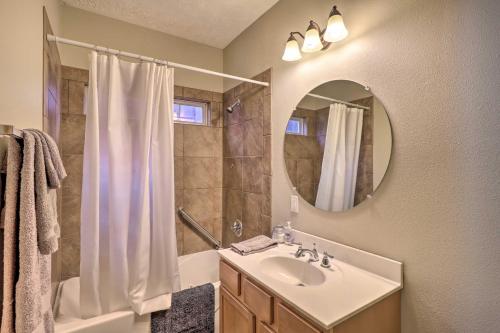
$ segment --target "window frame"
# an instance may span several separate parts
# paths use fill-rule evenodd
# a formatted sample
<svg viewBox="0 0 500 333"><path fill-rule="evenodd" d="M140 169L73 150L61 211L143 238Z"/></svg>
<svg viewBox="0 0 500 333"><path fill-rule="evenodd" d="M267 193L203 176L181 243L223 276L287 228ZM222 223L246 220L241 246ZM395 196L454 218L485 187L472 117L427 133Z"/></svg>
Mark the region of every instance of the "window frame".
<svg viewBox="0 0 500 333"><path fill-rule="evenodd" d="M287 123L287 127L285 131L288 135L306 136L308 135L307 126L307 121L305 117L296 117L292 116ZM292 120L299 121L300 131L300 133L290 132L288 132L288 123Z"/></svg>
<svg viewBox="0 0 500 333"><path fill-rule="evenodd" d="M175 112L174 115L174 120L173 118L174 123L190 125L202 126L206 126L210 123L209 114L210 116L209 108L209 104L208 102L192 100L180 98L174 98L174 107L175 109L175 104L182 105L186 105L196 107L201 107L203 112L202 116L203 122L200 123L188 121L183 120L175 119Z"/></svg>

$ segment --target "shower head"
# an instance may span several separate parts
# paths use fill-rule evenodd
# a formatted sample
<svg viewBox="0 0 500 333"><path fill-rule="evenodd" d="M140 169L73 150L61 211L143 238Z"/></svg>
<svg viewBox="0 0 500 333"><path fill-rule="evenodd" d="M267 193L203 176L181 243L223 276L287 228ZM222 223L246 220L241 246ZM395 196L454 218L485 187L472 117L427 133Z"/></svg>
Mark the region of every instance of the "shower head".
<svg viewBox="0 0 500 333"><path fill-rule="evenodd" d="M241 104L240 99L237 99L234 103L227 107L226 110L229 113L233 113L233 112L236 107L240 107Z"/></svg>

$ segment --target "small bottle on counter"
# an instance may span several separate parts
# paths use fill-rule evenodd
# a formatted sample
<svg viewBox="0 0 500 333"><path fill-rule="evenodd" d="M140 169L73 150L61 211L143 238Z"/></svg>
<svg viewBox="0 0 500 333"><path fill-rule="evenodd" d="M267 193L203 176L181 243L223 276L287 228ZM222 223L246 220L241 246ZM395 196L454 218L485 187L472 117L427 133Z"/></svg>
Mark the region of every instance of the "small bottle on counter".
<svg viewBox="0 0 500 333"><path fill-rule="evenodd" d="M273 227L272 234L272 239L276 240L279 243L283 243L285 239L284 227L281 225L275 225L277 226Z"/></svg>
<svg viewBox="0 0 500 333"><path fill-rule="evenodd" d="M293 245L294 239L293 230L291 224L292 223L291 221L287 221L285 226L284 229L284 241L286 245Z"/></svg>

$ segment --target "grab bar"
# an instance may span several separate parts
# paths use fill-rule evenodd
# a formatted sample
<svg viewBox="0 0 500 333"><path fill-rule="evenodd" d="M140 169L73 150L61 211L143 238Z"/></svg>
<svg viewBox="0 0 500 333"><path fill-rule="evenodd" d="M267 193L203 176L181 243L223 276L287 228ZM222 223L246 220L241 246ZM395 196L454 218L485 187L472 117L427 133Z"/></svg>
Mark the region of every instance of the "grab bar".
<svg viewBox="0 0 500 333"><path fill-rule="evenodd" d="M222 247L221 246L221 242L212 236L209 231L208 231L191 217L184 209L183 207L179 207L178 212L189 225L195 229L205 237L208 241L214 245L217 250Z"/></svg>

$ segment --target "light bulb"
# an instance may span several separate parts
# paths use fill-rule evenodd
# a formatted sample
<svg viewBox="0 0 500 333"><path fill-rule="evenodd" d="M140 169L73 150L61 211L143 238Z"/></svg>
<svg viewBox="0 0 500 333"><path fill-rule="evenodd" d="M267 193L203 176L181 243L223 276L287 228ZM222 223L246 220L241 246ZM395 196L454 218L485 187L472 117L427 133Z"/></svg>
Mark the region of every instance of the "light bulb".
<svg viewBox="0 0 500 333"><path fill-rule="evenodd" d="M337 42L342 40L349 34L344 24L343 19L341 13L337 9L335 5L332 10L328 21L326 30L323 37L325 41L330 42Z"/></svg>
<svg viewBox="0 0 500 333"><path fill-rule="evenodd" d="M302 49L303 52L307 52L309 53L318 51L322 49L323 47L320 36L319 31L314 25L312 21L311 22L306 32Z"/></svg>
<svg viewBox="0 0 500 333"><path fill-rule="evenodd" d="M293 35L290 35L290 36L286 44L285 50L282 57L282 60L287 61L296 61L302 58L302 57L297 40L295 39Z"/></svg>

